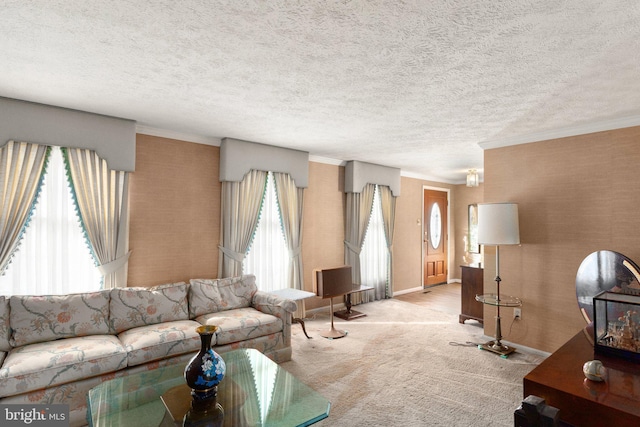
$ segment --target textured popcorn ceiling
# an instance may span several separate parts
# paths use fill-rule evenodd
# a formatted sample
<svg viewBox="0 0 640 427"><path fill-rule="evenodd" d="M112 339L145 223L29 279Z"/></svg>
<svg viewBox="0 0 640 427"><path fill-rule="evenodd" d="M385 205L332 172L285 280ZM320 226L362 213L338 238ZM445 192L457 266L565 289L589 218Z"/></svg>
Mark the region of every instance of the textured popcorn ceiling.
<svg viewBox="0 0 640 427"><path fill-rule="evenodd" d="M0 3L3 30L0 39L0 95L137 120L140 125L213 138L231 137L310 151L312 155L341 160L358 160L402 168L404 172L447 182L462 182L467 168L482 168L483 154L478 143L536 139L531 136L565 128L579 131L595 124L640 122L640 2L608 0L486 1L457 0L249 1L5 0Z"/></svg>

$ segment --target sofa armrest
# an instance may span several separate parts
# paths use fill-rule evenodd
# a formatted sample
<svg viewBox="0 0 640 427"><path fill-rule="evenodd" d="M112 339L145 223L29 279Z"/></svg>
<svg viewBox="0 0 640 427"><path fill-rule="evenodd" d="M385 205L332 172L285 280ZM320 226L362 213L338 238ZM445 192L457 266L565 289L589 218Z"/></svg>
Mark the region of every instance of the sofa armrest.
<svg viewBox="0 0 640 427"><path fill-rule="evenodd" d="M297 310L297 305L295 301L283 298L279 296L262 291L256 291L253 296L251 303L252 307L264 313L273 315L282 320L283 326L282 335L283 341L282 345L285 347L291 347L291 330L293 314Z"/></svg>
<svg viewBox="0 0 640 427"><path fill-rule="evenodd" d="M297 305L295 301L287 299L262 291L258 291L253 295L252 302L252 306L261 312L273 315L286 321L285 322L290 324L291 320L291 316L297 309Z"/></svg>

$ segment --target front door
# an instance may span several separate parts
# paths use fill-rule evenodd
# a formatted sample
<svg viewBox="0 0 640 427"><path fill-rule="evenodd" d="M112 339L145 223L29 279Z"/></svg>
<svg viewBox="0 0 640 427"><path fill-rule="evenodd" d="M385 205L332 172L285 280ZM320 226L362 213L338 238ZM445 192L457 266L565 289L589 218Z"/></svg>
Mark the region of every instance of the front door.
<svg viewBox="0 0 640 427"><path fill-rule="evenodd" d="M448 201L447 192L424 189L423 238L424 268L424 286L430 286L443 283L446 283L448 270L447 249L447 242L448 238L447 231L447 217Z"/></svg>

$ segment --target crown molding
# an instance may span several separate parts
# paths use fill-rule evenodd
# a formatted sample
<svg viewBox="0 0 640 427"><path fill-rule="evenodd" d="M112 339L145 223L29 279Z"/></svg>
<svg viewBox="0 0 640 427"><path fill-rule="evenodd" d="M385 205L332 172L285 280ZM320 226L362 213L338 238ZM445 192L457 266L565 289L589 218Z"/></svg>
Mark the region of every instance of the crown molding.
<svg viewBox="0 0 640 427"><path fill-rule="evenodd" d="M221 138L209 137L200 135L190 134L147 126L138 124L136 124L136 133L183 141L214 146L220 146L221 142Z"/></svg>
<svg viewBox="0 0 640 427"><path fill-rule="evenodd" d="M221 142L221 138L209 137L198 135L178 132L144 125L136 124L136 133L188 142L214 146L220 146ZM404 177L434 182L454 185L463 184L464 182L453 181L426 175L401 170L401 176ZM348 161L309 154L309 161L313 162L345 167Z"/></svg>
<svg viewBox="0 0 640 427"><path fill-rule="evenodd" d="M309 155L309 161L337 166L345 166L348 162L343 160L325 157L313 155Z"/></svg>
<svg viewBox="0 0 640 427"><path fill-rule="evenodd" d="M467 181L459 181L447 180L417 173L401 170L400 174L402 178L403 177L411 178L420 180L453 185L465 184ZM346 167L347 161L325 157L313 155L309 155L309 161L319 163L332 165Z"/></svg>
<svg viewBox="0 0 640 427"><path fill-rule="evenodd" d="M405 177L410 178L438 183L456 185L466 183L466 181L463 182L440 178L438 178L431 176L412 172L406 171L401 170L401 177Z"/></svg>
<svg viewBox="0 0 640 427"><path fill-rule="evenodd" d="M522 135L508 138L479 142L478 145L484 150L509 146L549 140L604 131L640 126L640 116L630 116L627 117L605 121L579 125Z"/></svg>

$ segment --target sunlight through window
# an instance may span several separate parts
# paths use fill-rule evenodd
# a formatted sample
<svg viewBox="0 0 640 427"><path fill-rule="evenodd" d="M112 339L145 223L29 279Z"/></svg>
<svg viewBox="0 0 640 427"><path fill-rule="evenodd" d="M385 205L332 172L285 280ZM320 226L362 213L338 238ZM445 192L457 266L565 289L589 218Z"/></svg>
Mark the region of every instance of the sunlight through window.
<svg viewBox="0 0 640 427"><path fill-rule="evenodd" d="M101 289L101 276L95 264L83 232L65 173L65 169L60 148L53 146L39 198L31 219L16 252L4 275L0 277L0 295L49 295L85 292Z"/></svg>

